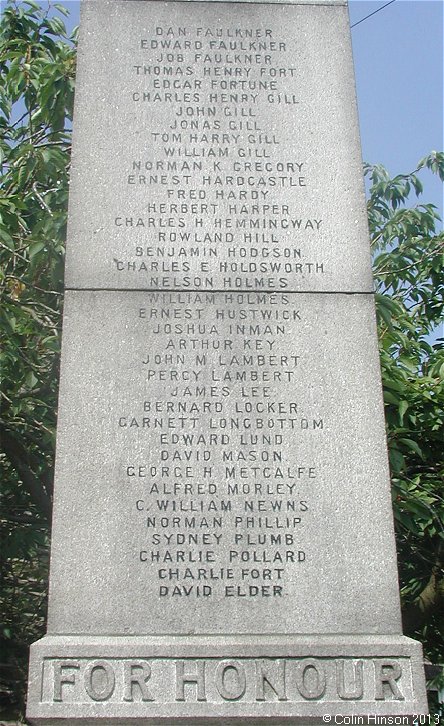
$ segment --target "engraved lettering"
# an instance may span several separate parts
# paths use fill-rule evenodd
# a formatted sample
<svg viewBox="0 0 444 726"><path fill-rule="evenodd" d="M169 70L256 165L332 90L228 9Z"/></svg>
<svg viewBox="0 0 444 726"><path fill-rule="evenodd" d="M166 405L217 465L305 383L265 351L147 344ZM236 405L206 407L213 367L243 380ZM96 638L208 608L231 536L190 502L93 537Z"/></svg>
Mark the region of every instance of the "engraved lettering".
<svg viewBox="0 0 444 726"><path fill-rule="evenodd" d="M244 696L247 684L245 672L243 667L238 661L223 661L218 664L215 676L216 688L224 700L231 701L238 701Z"/></svg>
<svg viewBox="0 0 444 726"><path fill-rule="evenodd" d="M67 661L53 661L53 700L56 702L63 702L63 696L62 687L69 684L74 685L76 680L76 673L68 673L64 671L78 671L80 667L79 661L71 660Z"/></svg>
<svg viewBox="0 0 444 726"><path fill-rule="evenodd" d="M134 702L134 692L139 691L142 701L152 701L156 700L150 694L147 684L151 677L151 666L144 661L125 661L123 665L124 671L124 690L123 701Z"/></svg>
<svg viewBox="0 0 444 726"><path fill-rule="evenodd" d="M399 687L397 681L402 677L402 667L400 663L392 660L388 661L375 661L375 700L388 700L392 699L397 700L404 701L405 699Z"/></svg>
<svg viewBox="0 0 444 726"><path fill-rule="evenodd" d="M104 660L97 660L88 664L85 670L84 679L85 690L92 700L97 701L105 701L109 699L113 693L115 688L115 675L114 670L110 663Z"/></svg>
<svg viewBox="0 0 444 726"><path fill-rule="evenodd" d="M287 701L286 688L286 663L284 659L272 662L266 661L256 661L256 701L267 701L266 693L271 693L273 697L277 696L278 701Z"/></svg>
<svg viewBox="0 0 444 726"><path fill-rule="evenodd" d="M206 701L205 680L205 661L194 661L195 667L195 671L190 673L185 671L186 665L186 661L176 661L176 701L185 701L185 686L195 686L196 700L199 701ZM190 666L193 662L192 660L189 664Z"/></svg>
<svg viewBox="0 0 444 726"><path fill-rule="evenodd" d="M336 662L336 686L339 698L343 700L358 700L362 698L364 690L363 672L364 666L363 660L357 662L341 660ZM352 672L350 675L350 669Z"/></svg>
<svg viewBox="0 0 444 726"><path fill-rule="evenodd" d="M310 700L319 700L325 694L326 688L326 674L323 666L321 662L311 658L306 658L298 666L296 670L296 679L298 690L305 699Z"/></svg>

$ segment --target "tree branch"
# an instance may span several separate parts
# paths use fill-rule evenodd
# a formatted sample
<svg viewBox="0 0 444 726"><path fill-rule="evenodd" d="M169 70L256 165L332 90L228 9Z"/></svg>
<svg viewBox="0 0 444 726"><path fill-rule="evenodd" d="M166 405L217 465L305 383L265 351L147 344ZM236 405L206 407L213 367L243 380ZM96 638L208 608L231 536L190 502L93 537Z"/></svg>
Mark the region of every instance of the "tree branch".
<svg viewBox="0 0 444 726"><path fill-rule="evenodd" d="M47 482L41 480L34 472L31 465L31 457L23 445L6 430L2 429L2 443L4 451L11 464L17 472L33 502L48 521L51 522L52 504L51 499L47 492L46 487Z"/></svg>
<svg viewBox="0 0 444 726"><path fill-rule="evenodd" d="M444 607L444 548L442 543L440 543L435 563L432 569L431 575L427 584L420 594L411 602L406 604L402 613L403 627L405 632L413 632L419 629L429 620L431 615L443 613Z"/></svg>

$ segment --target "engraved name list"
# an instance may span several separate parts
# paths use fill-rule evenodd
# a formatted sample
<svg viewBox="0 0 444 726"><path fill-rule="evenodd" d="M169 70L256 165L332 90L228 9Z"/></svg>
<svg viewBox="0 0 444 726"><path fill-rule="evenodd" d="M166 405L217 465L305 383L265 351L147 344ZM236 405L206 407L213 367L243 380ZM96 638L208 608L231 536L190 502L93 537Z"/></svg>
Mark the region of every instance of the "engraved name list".
<svg viewBox="0 0 444 726"><path fill-rule="evenodd" d="M366 215L347 12L341 0L282 2L160 2L148 0L83 0L78 66L67 252L48 635L32 647L29 716L39 726L55 722L159 725L163 723L320 723L326 714L419 713L425 704L419 645L402 637Z"/></svg>

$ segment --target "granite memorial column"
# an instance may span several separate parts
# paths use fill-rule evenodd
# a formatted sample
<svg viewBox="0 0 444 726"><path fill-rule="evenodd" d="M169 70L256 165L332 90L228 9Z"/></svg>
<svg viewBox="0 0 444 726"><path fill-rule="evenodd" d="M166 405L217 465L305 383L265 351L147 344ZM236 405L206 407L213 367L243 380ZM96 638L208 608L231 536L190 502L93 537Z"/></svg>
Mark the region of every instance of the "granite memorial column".
<svg viewBox="0 0 444 726"><path fill-rule="evenodd" d="M83 0L81 23L69 220L48 632L31 650L28 716L34 724L321 724L324 716L410 715L427 711L420 644L402 636L369 248L347 8L341 0L298 2L161 2L154 0Z"/></svg>

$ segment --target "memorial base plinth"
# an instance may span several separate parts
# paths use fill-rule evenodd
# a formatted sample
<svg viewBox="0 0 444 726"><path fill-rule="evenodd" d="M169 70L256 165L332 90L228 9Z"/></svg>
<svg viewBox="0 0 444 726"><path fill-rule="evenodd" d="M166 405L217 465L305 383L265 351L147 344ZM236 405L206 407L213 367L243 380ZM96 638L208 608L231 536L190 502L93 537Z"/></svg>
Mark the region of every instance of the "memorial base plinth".
<svg viewBox="0 0 444 726"><path fill-rule="evenodd" d="M421 645L403 636L360 635L306 636L290 635L282 636L119 636L46 636L31 647L27 718L34 724L103 724L107 726L177 724L309 724L332 722L348 724L411 723L415 714L427 714L427 707ZM402 720L382 721L382 716L403 716Z"/></svg>

